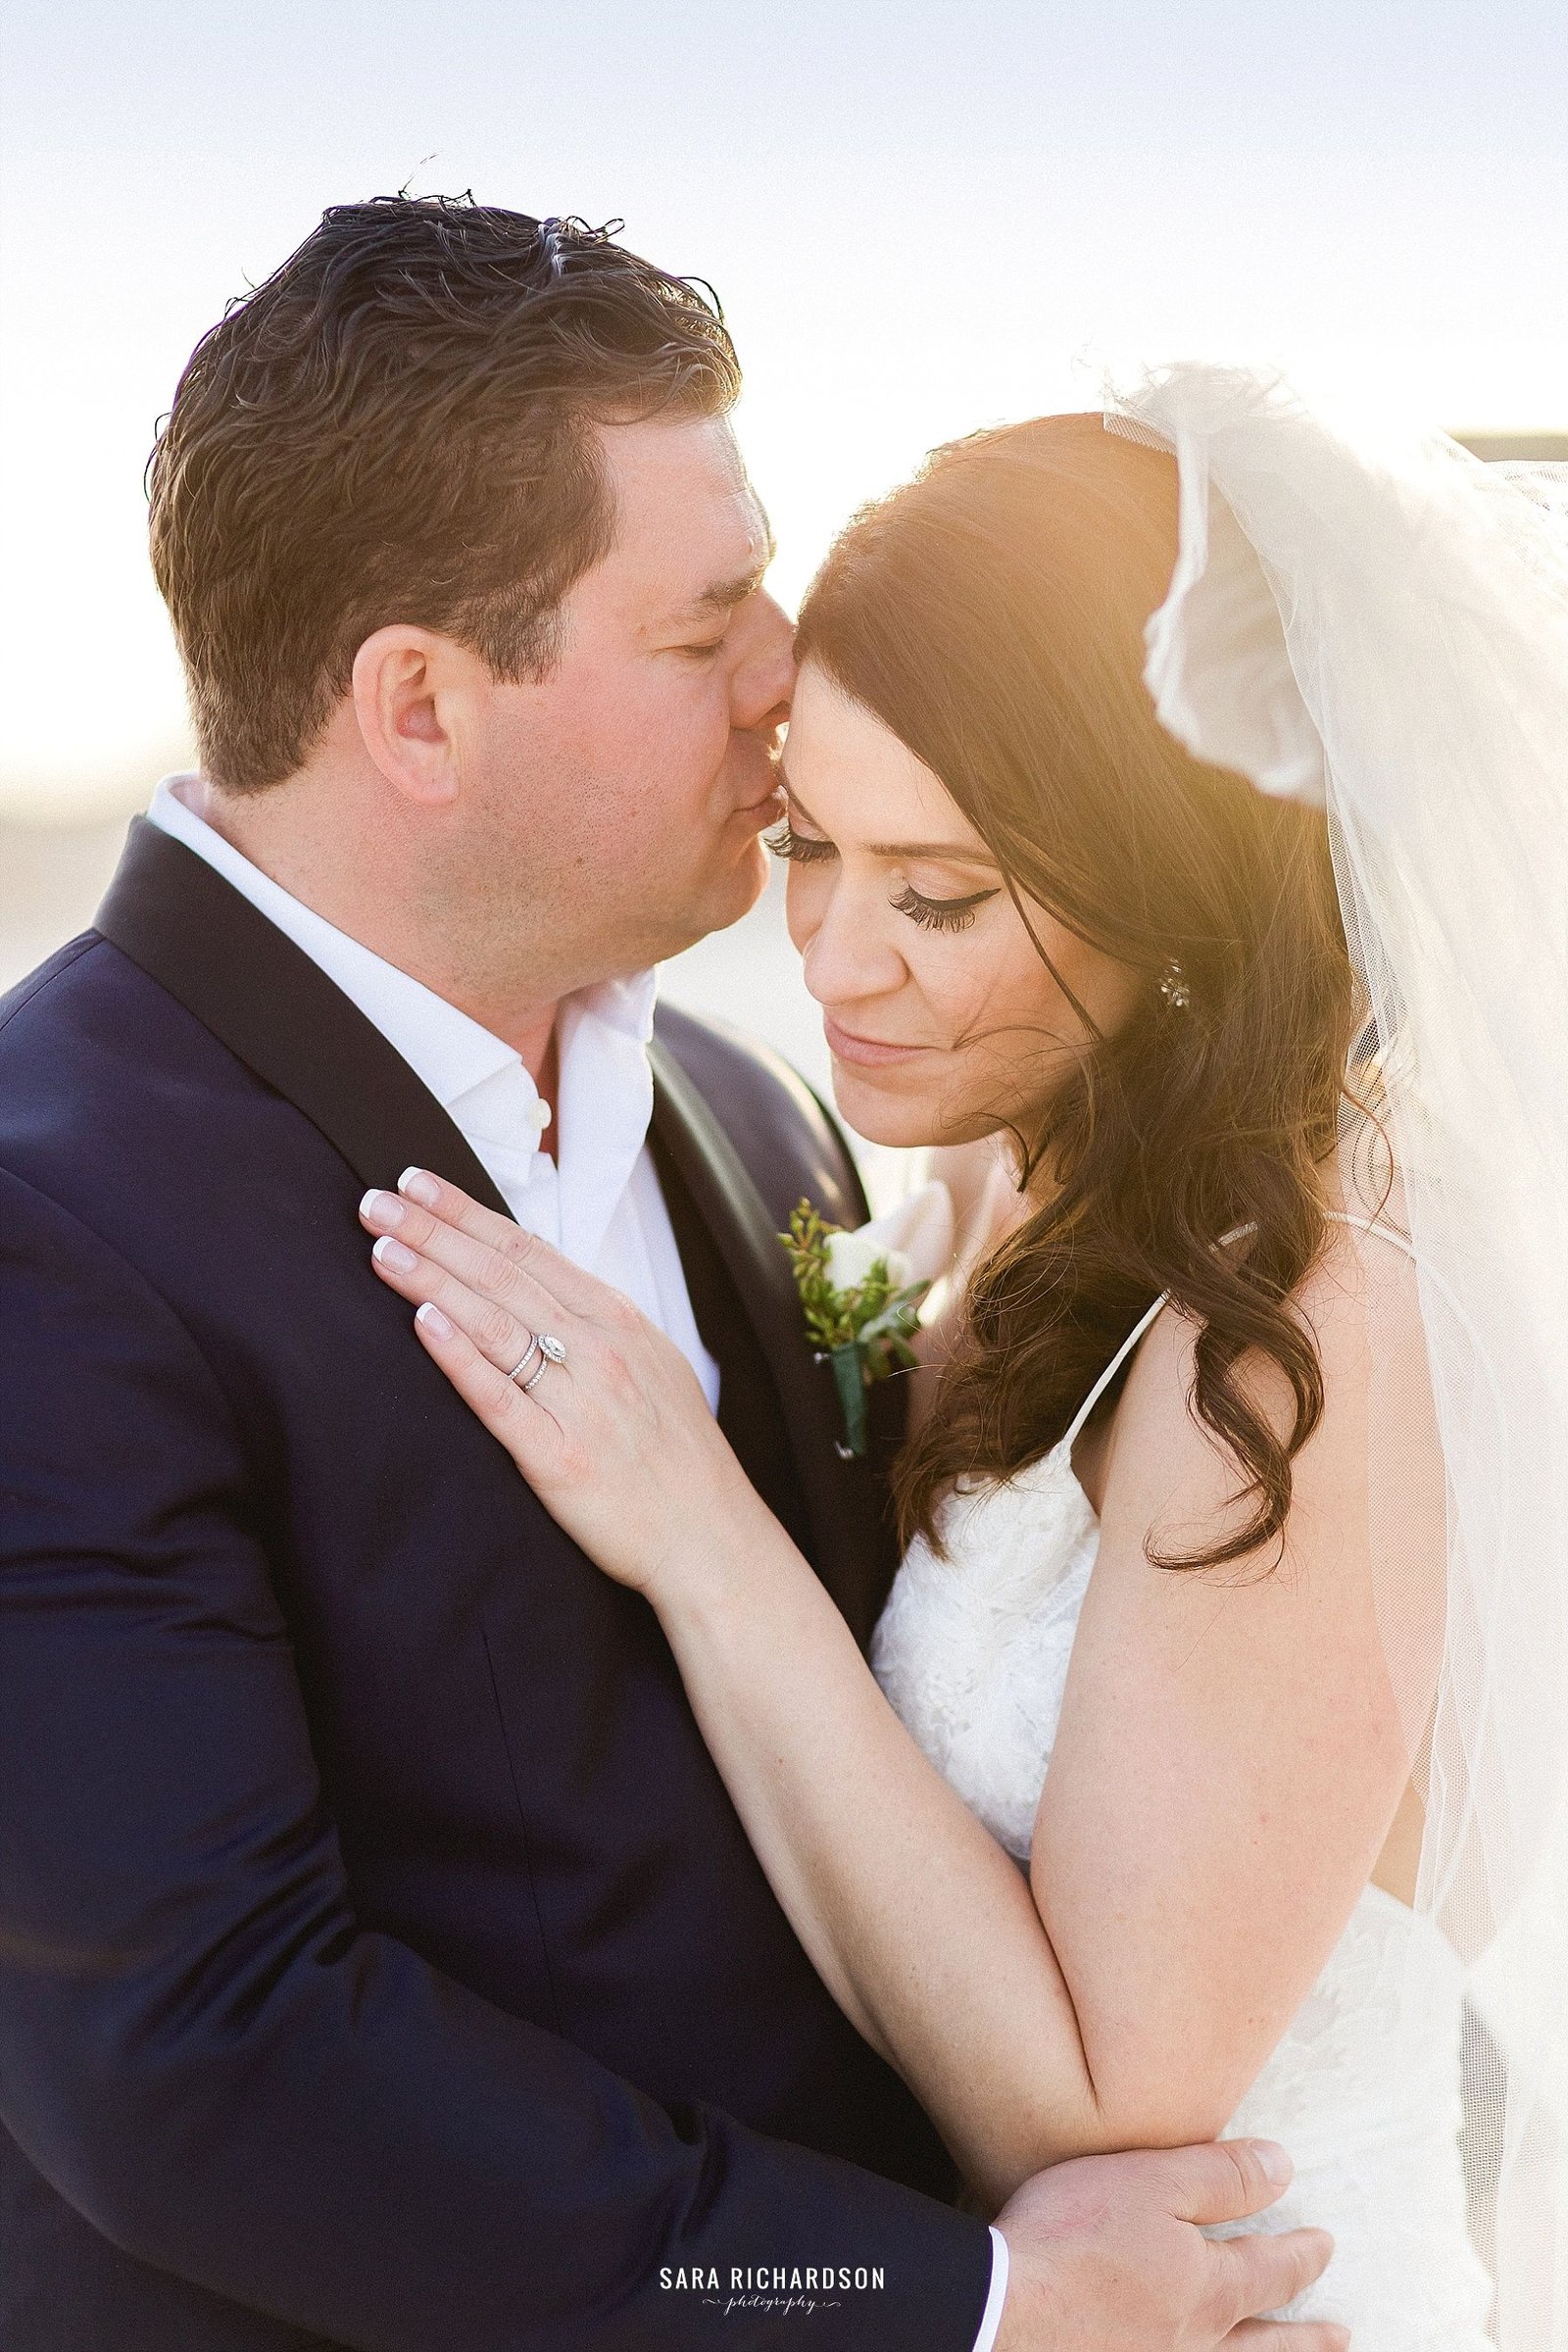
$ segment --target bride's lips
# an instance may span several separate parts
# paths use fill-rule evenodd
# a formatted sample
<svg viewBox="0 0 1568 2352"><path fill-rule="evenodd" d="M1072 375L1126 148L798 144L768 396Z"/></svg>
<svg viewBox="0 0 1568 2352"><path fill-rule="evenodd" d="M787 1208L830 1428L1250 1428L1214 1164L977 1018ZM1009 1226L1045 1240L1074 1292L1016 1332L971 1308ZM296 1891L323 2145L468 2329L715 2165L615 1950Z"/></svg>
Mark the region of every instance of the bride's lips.
<svg viewBox="0 0 1568 2352"><path fill-rule="evenodd" d="M869 1067L891 1066L908 1061L929 1050L920 1046L900 1044L860 1037L844 1029L824 1011L823 1024L825 1040L833 1056L847 1063Z"/></svg>

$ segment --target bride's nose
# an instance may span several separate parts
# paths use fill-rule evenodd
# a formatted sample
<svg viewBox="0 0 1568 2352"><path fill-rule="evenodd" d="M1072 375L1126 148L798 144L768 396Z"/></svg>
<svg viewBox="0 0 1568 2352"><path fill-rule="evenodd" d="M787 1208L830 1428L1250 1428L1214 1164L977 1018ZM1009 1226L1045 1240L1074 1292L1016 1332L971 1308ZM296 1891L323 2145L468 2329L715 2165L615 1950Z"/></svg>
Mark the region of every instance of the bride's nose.
<svg viewBox="0 0 1568 2352"><path fill-rule="evenodd" d="M841 884L827 895L813 928L806 935L797 932L807 989L825 1007L842 1009L891 996L905 985L909 973L901 953L876 915L887 910Z"/></svg>

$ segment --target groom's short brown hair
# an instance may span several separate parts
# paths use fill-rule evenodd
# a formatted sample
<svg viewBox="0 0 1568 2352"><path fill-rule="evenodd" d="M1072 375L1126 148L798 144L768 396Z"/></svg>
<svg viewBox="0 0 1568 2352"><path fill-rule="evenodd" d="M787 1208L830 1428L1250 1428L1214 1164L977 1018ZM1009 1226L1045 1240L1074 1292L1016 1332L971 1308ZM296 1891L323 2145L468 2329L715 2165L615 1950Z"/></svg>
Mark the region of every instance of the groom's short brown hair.
<svg viewBox="0 0 1568 2352"><path fill-rule="evenodd" d="M456 636L509 680L544 673L554 654L552 616L570 584L609 550L614 522L599 467L594 421L727 410L739 392L739 368L717 305L701 283L666 274L576 219L535 219L460 198L400 196L334 208L271 278L233 304L194 350L149 463L152 559L182 656L204 768L231 792L261 791L300 766L350 682L354 656L368 634L397 620Z"/></svg>

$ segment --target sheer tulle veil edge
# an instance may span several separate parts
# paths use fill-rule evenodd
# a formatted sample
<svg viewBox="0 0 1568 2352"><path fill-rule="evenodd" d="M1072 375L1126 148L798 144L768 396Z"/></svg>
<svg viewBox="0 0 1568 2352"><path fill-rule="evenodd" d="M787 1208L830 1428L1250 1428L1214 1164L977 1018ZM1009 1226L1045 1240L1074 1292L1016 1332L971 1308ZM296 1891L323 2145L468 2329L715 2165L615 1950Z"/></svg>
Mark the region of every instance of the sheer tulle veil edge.
<svg viewBox="0 0 1568 2352"><path fill-rule="evenodd" d="M1501 2352L1563 2352L1568 2345L1568 485L1545 471L1485 466L1445 436L1400 433L1310 407L1276 374L1184 363L1106 390L1105 425L1174 451L1180 476L1180 550L1167 597L1148 626L1146 679L1161 722L1196 756L1324 809L1367 1021L1353 1052L1355 1087L1376 1086L1378 1127L1348 1117L1343 1180L1348 1206L1394 1216L1412 1241L1419 1346L1373 1342L1366 1535L1379 1625L1426 1814L1414 1909L1435 1933L1413 1936L1400 2026L1420 2066L1436 1933L1466 1972L1463 2151L1473 2236L1497 2280L1494 2329ZM1381 1503L1404 1448L1429 1440L1441 1448L1441 1503L1426 1551Z"/></svg>

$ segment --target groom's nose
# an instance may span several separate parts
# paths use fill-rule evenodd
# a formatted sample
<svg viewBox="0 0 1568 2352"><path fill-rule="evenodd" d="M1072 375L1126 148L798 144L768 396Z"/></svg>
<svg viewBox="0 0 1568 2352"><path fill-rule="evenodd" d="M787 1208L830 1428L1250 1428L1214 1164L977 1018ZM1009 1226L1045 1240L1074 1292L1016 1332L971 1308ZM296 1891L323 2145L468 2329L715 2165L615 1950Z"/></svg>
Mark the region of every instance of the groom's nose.
<svg viewBox="0 0 1568 2352"><path fill-rule="evenodd" d="M760 590L748 602L744 616L746 642L732 683L732 724L740 730L765 732L782 725L787 718L796 677L792 622L771 596Z"/></svg>

